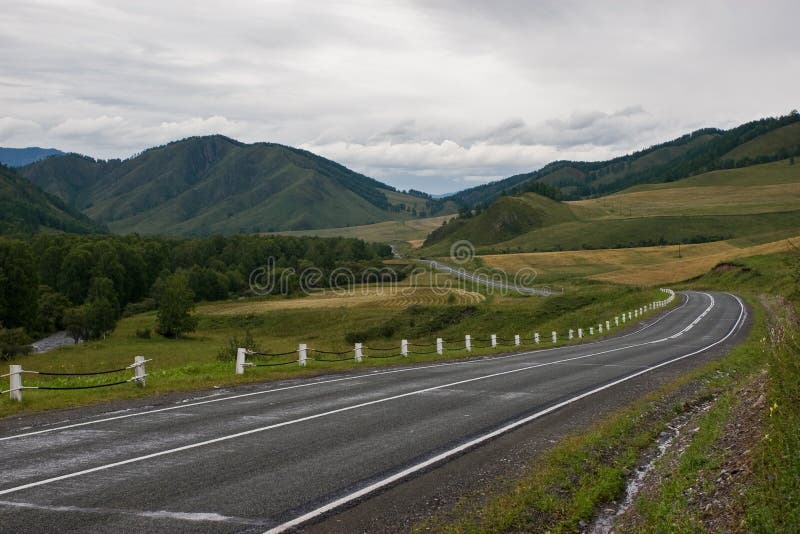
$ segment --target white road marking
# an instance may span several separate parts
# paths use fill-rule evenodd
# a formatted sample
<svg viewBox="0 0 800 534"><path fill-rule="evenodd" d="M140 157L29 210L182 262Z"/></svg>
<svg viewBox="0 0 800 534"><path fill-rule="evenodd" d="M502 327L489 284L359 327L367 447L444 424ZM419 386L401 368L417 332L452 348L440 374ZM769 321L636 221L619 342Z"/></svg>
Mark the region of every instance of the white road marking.
<svg viewBox="0 0 800 534"><path fill-rule="evenodd" d="M277 534L300 525L378 490L402 480L407 477L492 439L575 402L657 369L705 351L723 342L740 329L746 315L745 306L739 297L732 295L740 305L740 314L732 329L721 339L705 347L650 367L581 394L566 400L488 433L405 469L397 473L329 503L298 517L268 530L264 534Z"/></svg>
<svg viewBox="0 0 800 534"><path fill-rule="evenodd" d="M264 390L195 402L180 401L179 405L91 420L1 437L0 441L16 439L80 427L181 409L191 407L233 400L295 389L346 381L369 378L375 376L415 371L448 366L486 363L497 360L523 356L538 355L548 352L572 348L579 346L589 346L613 340L622 339L637 334L654 326L671 314L685 307L689 303L687 298L684 303L661 316L654 321L635 331L623 335L587 343L561 346L514 353L502 356L489 356L484 358L452 362L444 362L435 364L383 371L376 371L365 374L325 380L318 380L296 385Z"/></svg>
<svg viewBox="0 0 800 534"><path fill-rule="evenodd" d="M244 431L190 444L94 467L17 486L0 490L0 495L5 495L27 489L44 485L142 461L186 451L259 433L320 418L412 396L455 386L517 373L543 367L587 358L661 342L668 341L672 337L666 337L660 339L563 359L550 362L546 362L480 376L412 391L323 412L287 421ZM707 313L715 304L712 296L704 293L712 301L703 313ZM653 369L659 366L648 368ZM185 408L186 404L180 407Z"/></svg>
<svg viewBox="0 0 800 534"><path fill-rule="evenodd" d="M13 501L0 501L0 506L56 512L70 512L89 513L106 515L113 514L119 514L158 519L174 519L186 521L219 522L227 522L248 525L264 526L265 521L220 515L216 513L192 512L176 512L163 510L155 511L143 511L124 509L70 506L64 505L44 505L32 503Z"/></svg>

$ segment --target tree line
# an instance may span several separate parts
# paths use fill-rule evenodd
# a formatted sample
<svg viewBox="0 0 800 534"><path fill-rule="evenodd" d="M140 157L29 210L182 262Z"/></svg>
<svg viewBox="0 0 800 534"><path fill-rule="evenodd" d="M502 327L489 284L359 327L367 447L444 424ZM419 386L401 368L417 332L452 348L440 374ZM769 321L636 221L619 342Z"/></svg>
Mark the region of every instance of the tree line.
<svg viewBox="0 0 800 534"><path fill-rule="evenodd" d="M187 238L41 233L28 238L14 239L0 236L0 342L5 353L23 345L27 338L66 329L77 339L101 338L111 332L120 316L156 309L167 316L166 304L176 301L210 301L251 294L249 278L254 269L267 266L273 258L276 274L288 282L270 290L294 292L299 290L298 274L308 268L316 268L323 274L312 283L323 288L334 268L347 267L358 277L367 270L382 267L382 258L391 257L391 247L350 238L331 238L245 235ZM186 325L177 325L175 331L165 318L163 335L179 335Z"/></svg>

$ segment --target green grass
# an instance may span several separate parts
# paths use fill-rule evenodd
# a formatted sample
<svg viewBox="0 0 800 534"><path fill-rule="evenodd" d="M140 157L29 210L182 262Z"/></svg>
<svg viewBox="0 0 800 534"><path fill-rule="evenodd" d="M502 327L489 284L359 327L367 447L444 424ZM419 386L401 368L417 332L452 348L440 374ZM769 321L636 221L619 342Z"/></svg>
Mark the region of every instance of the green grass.
<svg viewBox="0 0 800 534"><path fill-rule="evenodd" d="M768 155L776 153L781 149L792 150L796 149L800 143L800 123L794 123L775 130L771 131L741 145L726 154L723 159L739 160L746 157L755 158L761 155Z"/></svg>
<svg viewBox="0 0 800 534"><path fill-rule="evenodd" d="M304 230L275 232L284 235L330 237L353 237L375 242L422 241L432 231L441 226L444 221L450 219L453 215L395 221L386 221L374 224L337 228L328 228L316 230Z"/></svg>
<svg viewBox="0 0 800 534"><path fill-rule="evenodd" d="M753 328L747 340L724 357L687 374L584 431L566 438L532 462L519 476L496 487L463 497L455 509L418 524L415 532L575 532L582 522L590 522L599 507L622 496L627 477L672 418L696 402L716 397L716 402L701 418L698 430L675 468L670 471L654 495L638 498L635 506L642 519L634 528L651 532L693 532L701 530L702 522L687 500L687 488L700 484L708 491L714 481L706 476L723 461L719 441L738 400L737 391L757 378L765 367L769 370L769 402L776 406L766 425L767 436L758 446L754 480L742 498L748 532L788 532L800 529L800 365L797 326L787 332L782 342L765 350L765 341L775 328L768 328L767 313L757 299L761 293L786 295L800 301L795 272L800 272L796 255L778 254L742 259L731 268L715 270L682 285L686 288L730 290L745 296L753 311ZM664 403L674 402L674 394L689 385L695 385L689 401L676 404L673 411L664 410Z"/></svg>
<svg viewBox="0 0 800 534"><path fill-rule="evenodd" d="M462 532L572 532L580 530L579 523L591 521L598 507L619 498L624 492L627 476L675 415L691 408L693 403L729 389L753 372L763 362L758 338L766 332L764 314L758 311L750 340L722 359L710 363L670 383L587 430L568 437L533 461L523 473L487 499L481 495L465 496L454 511L416 525L415 531L451 533ZM698 381L705 385L693 394L690 402L675 402L681 397L680 390L692 381ZM709 427L708 434L713 437L715 430Z"/></svg>
<svg viewBox="0 0 800 534"><path fill-rule="evenodd" d="M473 305L452 305L416 306L410 309L368 306L353 306L322 308L274 309L259 313L201 314L198 331L181 339L167 339L154 334L148 339L136 337L136 330L152 329L156 318L152 312L121 320L116 330L105 340L65 347L48 353L23 356L8 363L21 363L26 369L63 372L82 372L117 368L132 363L134 355L143 355L154 360L146 366L149 375L146 389L128 385L77 391L24 391L22 404L0 399L0 416L98 402L116 398L131 398L173 391L184 391L241 383L262 381L370 366L393 365L496 353L511 347L483 348L487 344L476 340L488 339L492 332L502 339L512 340L519 333L530 349L534 331L541 332L542 347L551 346L550 330L559 331L559 344L567 343L567 329L585 328L624 310L630 310L664 296L659 291L630 288L621 290L602 284L575 285L566 295L546 298L538 297L488 295L484 302ZM455 349L463 346L464 335L469 333L475 340L471 354L463 350L447 350L444 355L414 355L409 358L367 359L360 365L352 361L336 363L311 362L305 369L293 366L250 369L241 378L234 375L234 361L218 361L217 354L232 336L242 337L248 329L256 339L262 352L277 353L294 350L300 342L314 348L333 351L351 350L353 337L366 338L367 345L381 347L398 346L404 337L415 343L434 343L437 336L451 341L445 346ZM116 381L122 375L57 379L24 375L26 384L87 385ZM238 301L243 310L253 309L249 301ZM382 355L386 353L366 350L365 354ZM433 345L418 352L435 350Z"/></svg>
<svg viewBox="0 0 800 534"><path fill-rule="evenodd" d="M712 172L664 184L638 186L615 194L594 199L563 203L551 202L538 208L544 214L530 220L508 208L522 202L516 197L504 197L478 217L453 222L452 230L440 231L440 238L430 239L421 253L431 256L446 256L449 252L450 243L457 239L469 239L481 254L613 248L709 241L725 239L754 239L763 242L793 235L800 226L800 164L791 165L787 160L762 165Z"/></svg>

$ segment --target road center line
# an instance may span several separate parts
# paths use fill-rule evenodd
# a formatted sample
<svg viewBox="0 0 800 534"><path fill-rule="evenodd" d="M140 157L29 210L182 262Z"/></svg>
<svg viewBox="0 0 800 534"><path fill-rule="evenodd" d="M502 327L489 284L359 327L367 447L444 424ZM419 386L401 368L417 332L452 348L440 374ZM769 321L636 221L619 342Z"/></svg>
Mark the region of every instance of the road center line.
<svg viewBox="0 0 800 534"><path fill-rule="evenodd" d="M479 445L575 402L657 369L700 353L724 342L741 328L747 315L745 306L739 297L732 295L737 301L740 306L740 313L735 323L729 332L721 339L700 349L647 368L598 387L549 407L524 418L504 426L412 466L397 473L286 522L268 530L263 534L277 534L298 526L376 491L400 481L416 473L475 447Z"/></svg>
<svg viewBox="0 0 800 534"><path fill-rule="evenodd" d="M323 412L287 421L223 436L203 441L144 455L34 482L0 490L0 495L5 495L23 490L85 475L113 468L190 450L247 436L283 427L313 420L399 399L455 386L517 373L552 365L578 360L642 346L669 341L673 337L666 337L660 339L626 346L549 362L545 362L490 374L457 381L412 391ZM702 293L710 299L710 304L702 314L707 314L715 305L714 299L710 294ZM637 376L646 370L631 376Z"/></svg>
<svg viewBox="0 0 800 534"><path fill-rule="evenodd" d="M1 437L0 442L53 432L130 418L177 410L185 408L274 393L296 389L373 377L449 366L479 364L498 360L530 355L540 355L546 352L563 350L577 346L587 346L625 338L637 334L654 326L673 313L688 305L688 297L684 303L659 317L654 321L635 331L624 335L579 345L570 345L519 352L503 356L490 356L486 358L451 362L443 362L435 364L398 369L371 372L367 374L315 381L289 386L246 393L189 403L183 403L173 406L103 418Z"/></svg>

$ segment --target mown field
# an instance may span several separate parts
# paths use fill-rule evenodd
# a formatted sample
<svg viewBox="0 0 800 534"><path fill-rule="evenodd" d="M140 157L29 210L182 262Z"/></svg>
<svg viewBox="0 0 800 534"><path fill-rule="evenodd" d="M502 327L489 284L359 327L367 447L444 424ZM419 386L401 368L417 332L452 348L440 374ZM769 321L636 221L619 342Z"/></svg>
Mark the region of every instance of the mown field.
<svg viewBox="0 0 800 534"><path fill-rule="evenodd" d="M643 286L674 283L701 275L720 263L730 262L743 257L789 251L800 246L800 234L792 238L753 245L748 239L719 241L699 244L613 249L555 252L488 255L479 256L486 266L512 273L524 268L536 269L540 283L550 283L566 281L578 277L601 281Z"/></svg>
<svg viewBox="0 0 800 534"><path fill-rule="evenodd" d="M475 239L477 253L486 254L641 247L662 244L695 243L733 239L748 239L759 244L794 236L800 226L800 163L793 164L788 160L736 169L715 171L668 183L637 186L619 193L597 198L561 203L558 210L569 209L571 217L560 216L557 220L534 225L528 230L509 238L503 237L506 233L490 227L472 229L471 233L477 236L496 236L495 239ZM450 239L423 248L421 253L430 256L445 256L449 253ZM484 217L487 225L501 226L508 223Z"/></svg>
<svg viewBox="0 0 800 534"><path fill-rule="evenodd" d="M420 246L427 235L445 221L453 217L453 215L440 216L399 221L388 221L367 225L315 230L276 232L282 235L332 237L351 237L358 238L373 242L409 242L414 246Z"/></svg>

